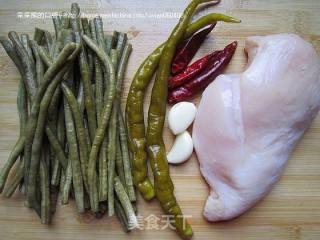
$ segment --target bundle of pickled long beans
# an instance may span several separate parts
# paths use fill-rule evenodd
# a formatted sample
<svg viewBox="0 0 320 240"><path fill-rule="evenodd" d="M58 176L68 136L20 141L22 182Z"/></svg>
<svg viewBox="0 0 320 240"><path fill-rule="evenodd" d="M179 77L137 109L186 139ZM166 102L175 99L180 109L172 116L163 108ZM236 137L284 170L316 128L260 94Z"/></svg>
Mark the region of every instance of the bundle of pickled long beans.
<svg viewBox="0 0 320 240"><path fill-rule="evenodd" d="M9 38L1 37L0 41L3 47L16 66L21 76L17 100L20 123L20 135L0 173L0 192L9 199L18 188L25 196L25 205L35 210L44 224L49 224L59 198L63 205L68 203L70 198L74 198L78 214L90 210L95 216L100 218L107 212L110 217L116 213L126 232L136 226L135 204L136 198L131 173L131 164L128 151L127 134L120 102L125 71L132 48L125 33L116 32L112 35L104 34L102 19L98 17L91 20L81 18L79 5L74 2L71 6L71 17L53 17L55 32L53 37L48 31L36 28L33 40L26 34L19 35L15 32L9 32Z"/></svg>

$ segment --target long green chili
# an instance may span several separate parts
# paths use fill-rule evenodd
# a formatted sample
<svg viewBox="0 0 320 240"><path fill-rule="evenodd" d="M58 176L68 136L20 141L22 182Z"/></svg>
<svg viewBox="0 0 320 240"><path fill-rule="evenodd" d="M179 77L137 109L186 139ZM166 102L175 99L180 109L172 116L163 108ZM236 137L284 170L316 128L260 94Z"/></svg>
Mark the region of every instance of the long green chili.
<svg viewBox="0 0 320 240"><path fill-rule="evenodd" d="M185 223L182 212L177 202L173 192L174 189L172 181L170 177L168 163L166 157L166 153L162 135L166 111L166 103L168 87L167 86L167 82L170 72L171 63L175 53L176 46L183 38L191 18L197 6L202 3L208 2L211 0L193 0L188 6L167 41L163 49L159 62L159 66L152 91L148 115L148 125L146 134L148 155L150 159L151 167L154 175L155 183L155 192L161 206L166 214L172 215L176 229L183 237L190 238L193 233L191 226L187 223Z"/></svg>

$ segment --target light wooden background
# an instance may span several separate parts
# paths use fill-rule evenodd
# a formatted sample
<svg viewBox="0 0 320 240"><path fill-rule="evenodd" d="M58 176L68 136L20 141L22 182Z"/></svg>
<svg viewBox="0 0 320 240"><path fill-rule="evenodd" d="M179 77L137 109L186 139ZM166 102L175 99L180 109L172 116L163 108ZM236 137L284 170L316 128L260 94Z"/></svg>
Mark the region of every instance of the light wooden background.
<svg viewBox="0 0 320 240"><path fill-rule="evenodd" d="M171 167L171 174L176 187L176 195L185 214L192 215L191 221L194 229L194 239L307 239L320 239L320 116L312 125L296 148L282 177L267 197L254 208L242 216L230 222L214 224L207 223L202 216L202 208L208 194L208 188L200 174L195 155L184 165ZM240 72L245 65L246 60L243 50L245 37L252 35L264 35L283 32L295 32L313 43L320 52L320 0L223 0L220 4L205 10L229 14L242 19L242 24L233 24L219 23L199 52L198 57L216 49L220 49L233 40L238 40L239 46L227 72ZM16 193L11 200L0 197L0 239L158 239L179 239L172 230L154 230L136 231L129 234L123 233L116 219L106 217L99 221L88 215L78 216L72 203L66 206L59 206L51 226L41 225L35 213L25 208L20 194ZM124 103L128 88L135 70L147 54L168 36L177 19L133 18L105 19L105 31L116 30L128 32L134 50L130 60L125 82ZM16 107L16 97L19 78L16 68L0 47L0 167L4 163L18 136L18 117ZM0 0L0 35L6 35L9 30L32 34L35 26L53 31L53 27L50 19L17 19L17 12L42 11L59 11L69 9L71 2L63 0L52 1ZM87 13L142 13L181 12L187 4L186 0L171 0L153 1L135 0L79 0L80 8ZM151 214L162 215L157 202L145 203L140 197L138 207L140 215L145 217ZM165 136L168 147L172 144L173 138L170 132L166 129ZM198 104L199 99L193 101Z"/></svg>

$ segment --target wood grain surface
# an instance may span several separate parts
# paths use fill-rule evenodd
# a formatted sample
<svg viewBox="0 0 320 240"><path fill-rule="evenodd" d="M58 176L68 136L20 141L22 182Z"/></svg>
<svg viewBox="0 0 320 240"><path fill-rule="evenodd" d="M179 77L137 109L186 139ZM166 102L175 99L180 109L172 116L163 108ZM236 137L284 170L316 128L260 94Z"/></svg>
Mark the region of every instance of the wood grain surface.
<svg viewBox="0 0 320 240"><path fill-rule="evenodd" d="M268 196L244 215L232 221L215 224L207 223L202 216L203 205L208 195L208 188L201 176L195 154L187 163L180 166L171 166L171 173L175 187L175 192L185 215L190 215L194 231L194 239L267 239L304 239L309 240L320 239L320 117L318 116L296 148L280 180L274 187ZM195 17L214 11L228 14L241 19L241 24L219 23L199 51L197 57L222 47L234 40L238 40L239 46L233 59L226 72L238 72L243 70L247 59L243 51L245 37L252 35L264 35L285 32L297 33L312 43L320 52L320 0L223 0L219 5L210 7L197 13ZM15 193L11 200L0 196L0 239L84 239L179 239L175 232L168 230L145 229L127 234L123 233L120 225L115 217L97 220L89 214L79 216L76 212L73 202L65 206L59 206L50 226L41 225L35 213L24 207L23 199L20 193ZM160 43L166 39L178 18L159 18L154 15L166 12L181 13L189 1L183 0L164 0L160 1L150 0L78 0L82 11L88 13L115 13L113 17L104 19L105 31L119 30L127 32L134 49L126 75L123 99L124 104L133 74L143 59ZM16 100L19 77L18 72L1 46L0 49L0 168L6 160L18 136L19 130ZM50 18L46 19L17 18L17 12L55 12L69 9L71 2L64 0L51 1L29 0L0 0L0 35L6 35L9 30L14 30L20 33L28 33L32 35L35 26L53 31L53 26ZM146 203L139 196L138 203L139 214L145 218L152 214L161 217L161 211L157 201ZM164 134L167 147L171 147L173 137L166 127ZM138 14L125 17L117 18L116 13ZM149 91L145 99L148 107ZM197 105L199 97L193 100Z"/></svg>

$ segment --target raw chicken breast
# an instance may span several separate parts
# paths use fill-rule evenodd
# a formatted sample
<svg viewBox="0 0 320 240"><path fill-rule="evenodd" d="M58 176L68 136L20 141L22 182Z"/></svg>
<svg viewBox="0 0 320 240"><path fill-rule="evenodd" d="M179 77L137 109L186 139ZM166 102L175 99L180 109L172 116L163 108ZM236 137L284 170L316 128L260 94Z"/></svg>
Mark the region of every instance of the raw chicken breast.
<svg viewBox="0 0 320 240"><path fill-rule="evenodd" d="M281 174L294 147L318 112L320 105L320 60L311 44L293 34L279 34L262 37L251 37L247 39L245 49L248 54L249 61L247 69L242 74L222 75L209 85L203 94L196 117L193 130L194 144L199 161L202 174L211 188L210 195L205 203L204 216L210 221L216 221L232 219L243 213L253 206L268 193Z"/></svg>

